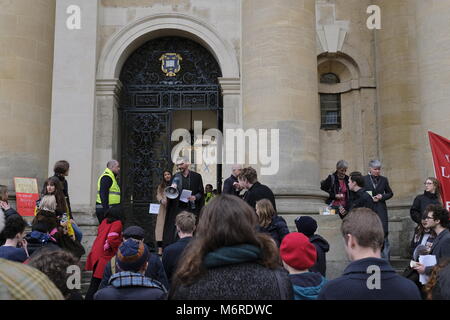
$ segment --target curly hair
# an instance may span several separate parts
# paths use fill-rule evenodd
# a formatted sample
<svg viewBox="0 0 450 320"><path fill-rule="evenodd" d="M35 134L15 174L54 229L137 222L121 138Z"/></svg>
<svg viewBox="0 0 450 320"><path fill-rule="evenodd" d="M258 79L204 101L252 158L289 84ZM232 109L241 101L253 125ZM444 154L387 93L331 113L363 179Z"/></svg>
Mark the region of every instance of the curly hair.
<svg viewBox="0 0 450 320"><path fill-rule="evenodd" d="M5 220L5 226L3 231L2 234L6 239L13 239L18 233L22 233L24 232L27 225L26 221L20 216L16 215L14 215Z"/></svg>
<svg viewBox="0 0 450 320"><path fill-rule="evenodd" d="M43 249L40 253L30 259L29 265L37 269L46 275L55 285L61 292L66 299L67 299L71 292L67 285L67 281L70 275L67 271L69 266L77 265L77 259L70 253L66 251L62 250L52 251Z"/></svg>
<svg viewBox="0 0 450 320"><path fill-rule="evenodd" d="M427 206L425 210L424 215L427 216L429 212L433 212L433 218L435 221L439 220L440 225L445 228L447 228L449 224L449 214L447 210L440 205L437 205L431 204Z"/></svg>
<svg viewBox="0 0 450 320"><path fill-rule="evenodd" d="M242 180L246 180L251 184L253 184L257 182L257 173L255 169L251 167L247 167L243 169L242 170L238 176L238 179Z"/></svg>
<svg viewBox="0 0 450 320"><path fill-rule="evenodd" d="M431 274L428 282L427 283L423 288L424 291L426 295L426 299L429 300L433 300L433 289L435 288L439 281L439 275L440 271L446 267L450 262L450 258L445 258L447 259L444 259L438 264L434 267Z"/></svg>

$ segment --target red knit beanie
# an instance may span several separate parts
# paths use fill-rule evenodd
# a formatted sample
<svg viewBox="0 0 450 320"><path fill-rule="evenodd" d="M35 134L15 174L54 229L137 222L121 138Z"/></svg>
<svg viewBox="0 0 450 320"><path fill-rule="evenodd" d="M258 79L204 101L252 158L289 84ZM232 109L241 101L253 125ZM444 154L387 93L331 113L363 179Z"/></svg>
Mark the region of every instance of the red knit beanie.
<svg viewBox="0 0 450 320"><path fill-rule="evenodd" d="M280 248L280 255L283 261L291 267L300 270L304 270L308 269L314 265L317 258L317 254L316 250L314 246L304 234L296 232L293 232L286 235L283 239Z"/></svg>

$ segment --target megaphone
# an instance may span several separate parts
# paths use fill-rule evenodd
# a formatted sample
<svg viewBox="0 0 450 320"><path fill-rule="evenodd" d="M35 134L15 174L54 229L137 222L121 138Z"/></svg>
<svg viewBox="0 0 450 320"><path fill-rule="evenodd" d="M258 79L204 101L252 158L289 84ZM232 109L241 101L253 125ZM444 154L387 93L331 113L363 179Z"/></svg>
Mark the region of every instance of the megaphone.
<svg viewBox="0 0 450 320"><path fill-rule="evenodd" d="M175 199L179 196L179 192L178 192L177 188L171 187L173 186L169 186L165 188L164 191L165 196L169 199Z"/></svg>

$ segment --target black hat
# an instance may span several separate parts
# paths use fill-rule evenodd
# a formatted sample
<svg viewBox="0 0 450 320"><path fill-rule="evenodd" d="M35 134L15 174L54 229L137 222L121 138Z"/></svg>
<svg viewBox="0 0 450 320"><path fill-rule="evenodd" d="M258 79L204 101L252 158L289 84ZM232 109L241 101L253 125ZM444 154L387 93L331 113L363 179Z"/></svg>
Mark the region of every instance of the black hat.
<svg viewBox="0 0 450 320"><path fill-rule="evenodd" d="M302 233L308 237L311 237L316 232L317 228L317 224L316 220L309 216L303 216L295 218L295 222L298 232Z"/></svg>
<svg viewBox="0 0 450 320"><path fill-rule="evenodd" d="M143 240L145 235L145 232L141 227L137 226L131 226L127 228L126 228L123 234L123 237L127 239L130 238L136 239L139 240Z"/></svg>

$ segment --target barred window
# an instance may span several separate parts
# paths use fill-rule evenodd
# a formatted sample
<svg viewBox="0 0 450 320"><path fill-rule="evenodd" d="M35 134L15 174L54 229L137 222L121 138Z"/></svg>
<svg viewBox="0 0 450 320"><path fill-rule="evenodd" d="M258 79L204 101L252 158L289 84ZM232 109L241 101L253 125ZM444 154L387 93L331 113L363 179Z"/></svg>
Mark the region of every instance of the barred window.
<svg viewBox="0 0 450 320"><path fill-rule="evenodd" d="M332 130L341 129L341 99L340 94L328 94L320 93L321 122L321 129L328 130ZM320 83L331 84L336 84L340 82L339 78L336 74L332 73L327 73L320 76Z"/></svg>

